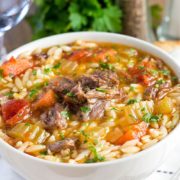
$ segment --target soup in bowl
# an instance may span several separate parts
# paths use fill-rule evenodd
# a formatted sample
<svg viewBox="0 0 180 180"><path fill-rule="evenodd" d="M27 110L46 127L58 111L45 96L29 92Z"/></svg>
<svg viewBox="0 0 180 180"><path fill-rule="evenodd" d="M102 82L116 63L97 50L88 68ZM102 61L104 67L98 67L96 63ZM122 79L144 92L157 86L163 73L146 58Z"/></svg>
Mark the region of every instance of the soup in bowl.
<svg viewBox="0 0 180 180"><path fill-rule="evenodd" d="M166 54L147 43L129 37L106 33L73 33L54 36L33 42L11 53L6 61L0 66L1 80L0 96L1 100L1 112L0 137L10 145L2 143L2 152L8 149L13 155L18 154L20 161L24 162L34 170L31 163L36 163L40 168L39 177L49 180L52 176L45 175L43 171L47 168L56 179L60 177L70 179L77 178L88 179L93 177L101 179L133 177L139 179L148 175L164 158L166 153L163 149L163 140L167 141L179 122L180 90L178 75L179 69L174 61ZM21 164L17 169L23 176L27 173ZM135 166L141 163L147 164L148 169ZM138 169L127 175L128 167ZM31 179L36 179L36 176L27 174ZM113 172L101 174L106 169ZM118 174L118 166L122 167ZM55 173L59 166L60 171ZM168 151L173 147L168 147ZM17 163L16 159L12 160ZM9 146L13 146L16 150Z"/></svg>

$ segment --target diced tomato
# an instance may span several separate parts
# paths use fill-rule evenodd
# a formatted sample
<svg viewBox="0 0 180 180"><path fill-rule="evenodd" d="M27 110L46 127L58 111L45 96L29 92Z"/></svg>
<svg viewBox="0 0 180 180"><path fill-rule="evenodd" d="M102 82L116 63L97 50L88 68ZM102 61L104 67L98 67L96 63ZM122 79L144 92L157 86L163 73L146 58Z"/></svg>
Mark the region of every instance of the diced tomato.
<svg viewBox="0 0 180 180"><path fill-rule="evenodd" d="M139 63L139 64L132 68L129 68L129 71L133 79L137 80L138 82L142 83L147 86L149 86L153 84L154 82L154 78L150 72L149 74L149 70L153 69L154 68L154 64L150 61L144 60L143 61Z"/></svg>
<svg viewBox="0 0 180 180"><path fill-rule="evenodd" d="M141 74L143 75L139 75L138 79L140 82L144 82L142 83L147 86L151 86L154 82L154 77L148 74Z"/></svg>
<svg viewBox="0 0 180 180"><path fill-rule="evenodd" d="M69 60L81 62L97 62L101 61L106 58L109 58L110 59L114 57L117 53L115 50L111 49L80 49L82 50L77 50L73 52L73 53L68 56L65 57Z"/></svg>
<svg viewBox="0 0 180 180"><path fill-rule="evenodd" d="M143 121L139 123L131 126L125 133L126 134L122 135L117 141L116 144L122 145L123 144L127 141L135 139L138 139L145 135L147 131L148 125L146 122Z"/></svg>
<svg viewBox="0 0 180 180"><path fill-rule="evenodd" d="M2 70L3 74L3 76L7 76L9 75L16 76L22 73L27 69L33 67L33 63L31 62L29 61L31 60L21 58L17 59L16 59L13 57L11 57L10 60L9 60L2 64L2 66L0 68Z"/></svg>
<svg viewBox="0 0 180 180"><path fill-rule="evenodd" d="M46 93L42 94L37 101L33 104L33 108L36 109L50 107L54 105L56 101L55 94L53 90L49 89Z"/></svg>
<svg viewBox="0 0 180 180"><path fill-rule="evenodd" d="M17 100L13 99L15 100L11 100L6 103L2 105L2 112L3 118L5 122L6 125L8 125L12 126L21 121L25 120L27 118L27 114L30 113L30 106L28 102L24 100Z"/></svg>

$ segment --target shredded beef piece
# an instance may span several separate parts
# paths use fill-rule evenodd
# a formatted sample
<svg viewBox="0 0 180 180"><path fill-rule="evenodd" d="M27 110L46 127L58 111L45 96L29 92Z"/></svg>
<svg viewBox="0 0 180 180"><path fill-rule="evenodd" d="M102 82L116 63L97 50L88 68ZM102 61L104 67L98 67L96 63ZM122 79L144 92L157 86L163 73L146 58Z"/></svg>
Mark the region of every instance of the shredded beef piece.
<svg viewBox="0 0 180 180"><path fill-rule="evenodd" d="M125 99L126 97L126 95L123 89L103 89L103 88L101 89L105 91L104 92L100 92L96 90L92 90L87 92L86 95L87 99L92 99L94 98L107 100L116 99L117 101L121 101Z"/></svg>
<svg viewBox="0 0 180 180"><path fill-rule="evenodd" d="M92 75L95 80L96 78L96 80L98 83L99 88L101 86L106 86L111 87L115 86L119 84L119 80L117 74L115 72L108 70L96 70Z"/></svg>
<svg viewBox="0 0 180 180"><path fill-rule="evenodd" d="M95 78L91 75L89 76L84 76L80 77L77 81L82 85L83 89L83 90L88 91L90 89L94 89L99 86L99 84L97 78Z"/></svg>
<svg viewBox="0 0 180 180"><path fill-rule="evenodd" d="M162 84L158 87L157 87L154 85L147 87L144 93L144 98L145 100L158 99L162 99L165 95L166 97L166 94L170 91L171 87L171 83L169 82L167 82Z"/></svg>
<svg viewBox="0 0 180 180"><path fill-rule="evenodd" d="M78 144L78 139L74 137L75 138L67 138L63 140L55 142L55 143L48 145L48 150L49 148L51 152L56 153L60 152L61 150L68 149L72 150L77 149L79 142Z"/></svg>
<svg viewBox="0 0 180 180"><path fill-rule="evenodd" d="M52 80L52 84L51 82L49 86L57 93L57 94L62 96L68 92L71 91L72 88L76 85L74 81L72 79L65 77L63 78L58 78L53 81Z"/></svg>
<svg viewBox="0 0 180 180"><path fill-rule="evenodd" d="M58 104L55 104L55 106L49 109L49 111L44 112L40 117L41 121L45 128L51 130L55 128L65 129L67 126L67 121L65 117L60 113L64 110L62 106Z"/></svg>
<svg viewBox="0 0 180 180"><path fill-rule="evenodd" d="M79 111L77 115L79 118L79 120L84 121L86 121L94 119L101 119L104 115L105 110L109 105L109 101L101 100L95 100L95 102L91 104L89 103L84 106L89 108L89 111L85 112L81 111Z"/></svg>
<svg viewBox="0 0 180 180"><path fill-rule="evenodd" d="M119 83L118 77L116 73L112 71L108 70L96 70L94 73L88 76L83 76L81 77L76 81L80 82L83 88L83 90L87 91L87 90L91 89L95 89L97 87L103 86L112 87L118 85Z"/></svg>

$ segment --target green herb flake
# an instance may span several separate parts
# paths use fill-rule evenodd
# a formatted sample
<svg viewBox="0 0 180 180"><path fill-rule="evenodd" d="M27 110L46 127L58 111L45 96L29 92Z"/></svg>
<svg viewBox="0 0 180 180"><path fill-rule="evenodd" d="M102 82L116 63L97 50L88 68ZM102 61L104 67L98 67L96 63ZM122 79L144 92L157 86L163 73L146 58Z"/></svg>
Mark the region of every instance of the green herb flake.
<svg viewBox="0 0 180 180"><path fill-rule="evenodd" d="M138 69L142 70L146 67L143 66L138 66Z"/></svg>
<svg viewBox="0 0 180 180"><path fill-rule="evenodd" d="M155 115L150 114L152 113L147 113L143 115L142 120L146 122L146 123L157 122L159 121L160 117L161 116Z"/></svg>
<svg viewBox="0 0 180 180"><path fill-rule="evenodd" d="M103 69L114 70L114 66L112 64L100 62L100 67Z"/></svg>
<svg viewBox="0 0 180 180"><path fill-rule="evenodd" d="M32 73L34 76L37 75L37 70L33 70Z"/></svg>
<svg viewBox="0 0 180 180"><path fill-rule="evenodd" d="M45 74L49 74L51 72L51 68L45 68L44 71Z"/></svg>
<svg viewBox="0 0 180 180"><path fill-rule="evenodd" d="M89 145L89 149L92 153L94 157L93 158L91 161L94 162L100 162L105 161L105 157L102 156L98 154L97 150L96 150L95 146L91 145L90 147Z"/></svg>
<svg viewBox="0 0 180 180"><path fill-rule="evenodd" d="M69 97L75 97L75 94L72 92L68 92L66 95Z"/></svg>
<svg viewBox="0 0 180 180"><path fill-rule="evenodd" d="M111 110L113 110L117 111L118 109L114 107L112 107Z"/></svg>
<svg viewBox="0 0 180 180"><path fill-rule="evenodd" d="M4 70L0 69L0 79L3 78L3 71Z"/></svg>
<svg viewBox="0 0 180 180"><path fill-rule="evenodd" d="M69 119L70 119L70 113L67 111L61 111L61 114L64 118Z"/></svg>
<svg viewBox="0 0 180 180"><path fill-rule="evenodd" d="M61 130L61 132L59 132L59 135L61 139L62 140L66 139L65 138L64 134Z"/></svg>
<svg viewBox="0 0 180 180"><path fill-rule="evenodd" d="M25 126L30 126L31 125L28 121L27 123L26 121Z"/></svg>
<svg viewBox="0 0 180 180"><path fill-rule="evenodd" d="M130 117L136 120L136 116L135 118L132 114L129 114L129 118Z"/></svg>
<svg viewBox="0 0 180 180"><path fill-rule="evenodd" d="M174 83L178 82L178 78L176 76L172 76L172 78L171 78L173 82L176 82Z"/></svg>
<svg viewBox="0 0 180 180"><path fill-rule="evenodd" d="M61 63L58 63L54 65L53 68L54 69L59 69L61 67Z"/></svg>
<svg viewBox="0 0 180 180"><path fill-rule="evenodd" d="M49 153L47 151L44 151L40 152L40 155L47 155Z"/></svg>
<svg viewBox="0 0 180 180"><path fill-rule="evenodd" d="M131 47L128 51L129 56L136 56L137 54L137 53L136 49L132 48Z"/></svg>
<svg viewBox="0 0 180 180"><path fill-rule="evenodd" d="M7 98L12 98L13 96L13 92L12 93L11 91L6 93L3 95L9 97Z"/></svg>
<svg viewBox="0 0 180 180"><path fill-rule="evenodd" d="M84 137L84 143L87 143L89 138L89 135L83 130L80 131L80 132Z"/></svg>
<svg viewBox="0 0 180 180"><path fill-rule="evenodd" d="M138 102L137 99L129 99L127 103L127 105L133 104Z"/></svg>
<svg viewBox="0 0 180 180"><path fill-rule="evenodd" d="M81 111L85 113L87 113L91 111L91 109L89 107L85 106L84 106L80 108Z"/></svg>
<svg viewBox="0 0 180 180"><path fill-rule="evenodd" d="M131 85L130 86L129 91L135 91L135 87Z"/></svg>
<svg viewBox="0 0 180 180"><path fill-rule="evenodd" d="M145 111L145 107L141 108L141 111L144 112Z"/></svg>
<svg viewBox="0 0 180 180"><path fill-rule="evenodd" d="M164 79L160 79L156 81L156 84L160 85L165 83L165 80Z"/></svg>
<svg viewBox="0 0 180 180"><path fill-rule="evenodd" d="M32 89L29 93L29 97L32 98L38 94L38 90L36 89Z"/></svg>
<svg viewBox="0 0 180 180"><path fill-rule="evenodd" d="M102 88L96 88L96 92L97 91L105 93L107 92L107 90Z"/></svg>
<svg viewBox="0 0 180 180"><path fill-rule="evenodd" d="M153 69L150 70L150 71L152 75L156 76L157 74L158 76L158 71Z"/></svg>
<svg viewBox="0 0 180 180"><path fill-rule="evenodd" d="M161 73L166 76L168 76L170 73L170 71L165 69L160 71L162 72Z"/></svg>

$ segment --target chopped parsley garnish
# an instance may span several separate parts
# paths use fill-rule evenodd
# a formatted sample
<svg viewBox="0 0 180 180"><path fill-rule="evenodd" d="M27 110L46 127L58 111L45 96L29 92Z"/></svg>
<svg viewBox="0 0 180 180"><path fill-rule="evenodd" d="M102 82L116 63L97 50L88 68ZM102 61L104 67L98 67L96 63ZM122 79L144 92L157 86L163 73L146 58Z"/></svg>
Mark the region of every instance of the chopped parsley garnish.
<svg viewBox="0 0 180 180"><path fill-rule="evenodd" d="M136 100L138 99L129 99L127 103L127 105L133 104L139 101Z"/></svg>
<svg viewBox="0 0 180 180"><path fill-rule="evenodd" d="M138 66L138 69L142 70L146 67L143 66Z"/></svg>
<svg viewBox="0 0 180 180"><path fill-rule="evenodd" d="M99 162L105 161L105 157L102 156L98 154L97 150L96 150L95 146L91 145L90 147L89 145L89 149L92 153L94 157L93 158L86 161L86 163Z"/></svg>
<svg viewBox="0 0 180 180"><path fill-rule="evenodd" d="M3 78L3 71L4 70L0 69L0 79Z"/></svg>
<svg viewBox="0 0 180 180"><path fill-rule="evenodd" d="M165 83L165 80L163 79L159 79L161 80L157 80L156 83L157 84L161 85L161 84Z"/></svg>
<svg viewBox="0 0 180 180"><path fill-rule="evenodd" d="M130 117L136 120L136 117L131 114L129 114Z"/></svg>
<svg viewBox="0 0 180 180"><path fill-rule="evenodd" d="M11 92L4 93L6 94L3 94L9 98L12 98L13 96L13 92L9 91Z"/></svg>
<svg viewBox="0 0 180 180"><path fill-rule="evenodd" d="M66 139L65 138L64 134L61 130L61 132L59 132L59 135L61 139L62 140Z"/></svg>
<svg viewBox="0 0 180 180"><path fill-rule="evenodd" d="M161 70L161 73L166 76L170 74L170 72L171 71L167 70L163 69L165 70Z"/></svg>
<svg viewBox="0 0 180 180"><path fill-rule="evenodd" d="M51 68L45 68L44 71L45 74L49 74L51 72Z"/></svg>
<svg viewBox="0 0 180 180"><path fill-rule="evenodd" d="M59 69L61 67L61 63L58 63L54 65L53 68L54 69Z"/></svg>
<svg viewBox="0 0 180 180"><path fill-rule="evenodd" d="M155 115L150 114L152 113L147 113L143 115L142 120L146 122L146 123L157 122L159 121L160 117L161 116Z"/></svg>
<svg viewBox="0 0 180 180"><path fill-rule="evenodd" d="M144 112L145 111L145 107L141 108L141 111Z"/></svg>
<svg viewBox="0 0 180 180"><path fill-rule="evenodd" d="M131 85L130 84L130 89L128 90L133 91L135 90L135 87Z"/></svg>
<svg viewBox="0 0 180 180"><path fill-rule="evenodd" d="M39 153L42 155L47 155L48 154L47 151L44 151Z"/></svg>
<svg viewBox="0 0 180 180"><path fill-rule="evenodd" d="M129 53L130 56L135 56L137 53L136 49L132 48L130 48L128 53Z"/></svg>
<svg viewBox="0 0 180 180"><path fill-rule="evenodd" d="M84 143L87 143L88 139L89 139L89 135L83 130L82 130L79 132L83 135L84 139Z"/></svg>
<svg viewBox="0 0 180 180"><path fill-rule="evenodd" d="M114 70L114 66L112 64L100 62L100 67L103 69Z"/></svg>
<svg viewBox="0 0 180 180"><path fill-rule="evenodd" d="M66 95L70 97L75 97L75 94L72 92L68 92Z"/></svg>
<svg viewBox="0 0 180 180"><path fill-rule="evenodd" d="M49 82L45 82L44 85L44 86L48 86L49 84Z"/></svg>
<svg viewBox="0 0 180 180"><path fill-rule="evenodd" d="M37 75L37 70L33 70L32 73L33 75Z"/></svg>
<svg viewBox="0 0 180 180"><path fill-rule="evenodd" d="M25 126L30 126L31 124L27 122L26 121Z"/></svg>
<svg viewBox="0 0 180 180"><path fill-rule="evenodd" d="M178 78L176 76L172 76L172 78L171 78L173 82L176 82L174 83L178 82Z"/></svg>
<svg viewBox="0 0 180 180"><path fill-rule="evenodd" d="M32 98L38 94L38 90L36 89L32 89L29 93L29 97Z"/></svg>
<svg viewBox="0 0 180 180"><path fill-rule="evenodd" d="M153 69L150 70L150 71L153 76L154 74L154 76L158 74L158 71Z"/></svg>
<svg viewBox="0 0 180 180"><path fill-rule="evenodd" d="M96 88L96 92L97 91L105 93L107 92L107 90L102 88Z"/></svg>
<svg viewBox="0 0 180 180"><path fill-rule="evenodd" d="M85 113L92 111L91 110L89 107L85 106L84 106L80 108L81 111Z"/></svg>
<svg viewBox="0 0 180 180"><path fill-rule="evenodd" d="M61 114L64 118L69 119L70 117L70 113L67 111L62 111Z"/></svg>
<svg viewBox="0 0 180 180"><path fill-rule="evenodd" d="M119 110L117 108L113 107L112 106L111 110Z"/></svg>

